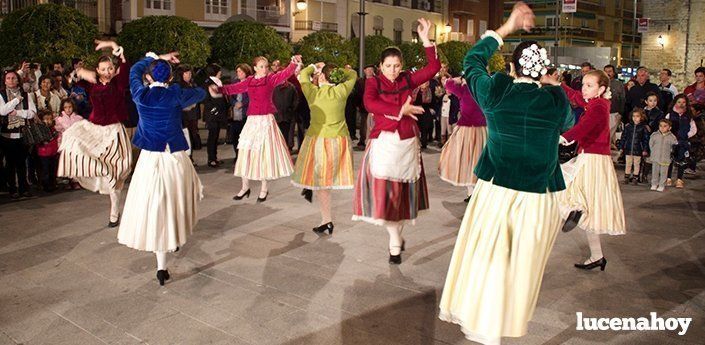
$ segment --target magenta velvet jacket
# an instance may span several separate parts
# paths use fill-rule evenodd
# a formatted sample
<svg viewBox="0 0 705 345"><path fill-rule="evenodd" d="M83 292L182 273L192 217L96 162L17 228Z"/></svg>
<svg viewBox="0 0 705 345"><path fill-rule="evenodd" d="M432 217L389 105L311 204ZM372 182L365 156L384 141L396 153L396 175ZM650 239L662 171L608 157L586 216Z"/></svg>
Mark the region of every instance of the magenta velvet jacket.
<svg viewBox="0 0 705 345"><path fill-rule="evenodd" d="M251 76L242 81L233 84L225 85L221 88L221 92L226 95L238 94L243 93L247 93L250 101L247 111L247 116L252 116L273 114L277 111L272 99L275 87L285 82L294 73L298 64L290 63L287 68L276 73L272 73L262 78L255 78Z"/></svg>
<svg viewBox="0 0 705 345"><path fill-rule="evenodd" d="M445 84L446 91L458 97L460 104L460 115L457 124L458 126L475 127L480 127L487 126L486 119L479 106L472 96L467 85L457 84L453 79L448 79Z"/></svg>

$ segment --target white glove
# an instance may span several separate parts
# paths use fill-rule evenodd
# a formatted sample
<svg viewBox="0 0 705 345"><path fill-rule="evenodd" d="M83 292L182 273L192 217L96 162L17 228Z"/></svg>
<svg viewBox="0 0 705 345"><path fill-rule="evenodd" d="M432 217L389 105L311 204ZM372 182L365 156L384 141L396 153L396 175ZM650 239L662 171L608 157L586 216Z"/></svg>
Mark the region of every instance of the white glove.
<svg viewBox="0 0 705 345"><path fill-rule="evenodd" d="M575 142L573 141L568 142L567 139L562 136L560 136L559 139L559 144L565 146L569 146L573 144Z"/></svg>

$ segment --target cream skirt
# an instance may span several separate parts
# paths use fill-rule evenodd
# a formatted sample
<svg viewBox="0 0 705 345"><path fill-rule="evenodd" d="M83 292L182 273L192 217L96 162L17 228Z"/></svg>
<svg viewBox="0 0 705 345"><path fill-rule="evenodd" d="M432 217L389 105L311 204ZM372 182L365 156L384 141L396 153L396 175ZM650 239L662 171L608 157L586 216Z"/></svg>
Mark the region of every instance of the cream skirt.
<svg viewBox="0 0 705 345"><path fill-rule="evenodd" d="M235 166L234 175L252 180L273 180L292 175L293 165L289 151L283 136L277 125L274 116L270 115L254 115L248 116L240 136L238 147L238 157Z"/></svg>
<svg viewBox="0 0 705 345"><path fill-rule="evenodd" d="M467 339L486 344L499 344L501 337L519 337L525 335L536 305L546 263L562 223L555 193L531 193L517 191L494 185L490 182L478 180L473 196L470 200L457 237L440 303L440 319L460 325Z"/></svg>
<svg viewBox="0 0 705 345"><path fill-rule="evenodd" d="M134 249L153 252L162 251L172 251L185 243L197 221L197 204L202 198L202 185L189 157L185 151L174 152L157 152L142 150L137 163L128 192L118 233L118 242Z"/></svg>
<svg viewBox="0 0 705 345"><path fill-rule="evenodd" d="M622 197L617 177L611 157L607 155L582 153L571 160L561 165L566 186L566 190L558 193L562 217L566 218L571 211L578 210L583 212L578 226L586 231L597 234L621 235L626 233L625 216Z"/></svg>

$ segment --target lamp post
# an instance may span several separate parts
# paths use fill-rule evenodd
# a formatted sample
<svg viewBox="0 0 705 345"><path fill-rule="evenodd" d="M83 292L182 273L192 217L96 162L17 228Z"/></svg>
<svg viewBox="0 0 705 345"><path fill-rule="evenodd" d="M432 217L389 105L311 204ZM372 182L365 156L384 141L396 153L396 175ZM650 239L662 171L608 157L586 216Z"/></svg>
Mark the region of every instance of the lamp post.
<svg viewBox="0 0 705 345"><path fill-rule="evenodd" d="M365 15L367 14L365 11L365 0L360 0L360 6L358 14L360 19L360 26L359 30L360 34L359 41L359 70L358 72L360 76L363 76L365 63L365 45L364 41L365 35Z"/></svg>

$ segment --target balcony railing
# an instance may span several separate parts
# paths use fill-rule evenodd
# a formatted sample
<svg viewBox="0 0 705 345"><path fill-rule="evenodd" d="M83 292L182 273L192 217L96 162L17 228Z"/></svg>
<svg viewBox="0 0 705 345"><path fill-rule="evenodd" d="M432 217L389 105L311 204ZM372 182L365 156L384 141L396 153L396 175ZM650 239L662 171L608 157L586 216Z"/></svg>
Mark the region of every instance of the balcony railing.
<svg viewBox="0 0 705 345"><path fill-rule="evenodd" d="M259 6L255 8L242 7L242 13L248 15L257 21L266 25L280 27L289 27L291 22L291 15L286 8L277 6Z"/></svg>
<svg viewBox="0 0 705 345"><path fill-rule="evenodd" d="M0 0L0 15L3 16L13 12L39 3L39 0Z"/></svg>
<svg viewBox="0 0 705 345"><path fill-rule="evenodd" d="M95 24L98 23L98 5L97 0L51 0L48 2L62 5L73 8L77 10L93 20Z"/></svg>
<svg viewBox="0 0 705 345"><path fill-rule="evenodd" d="M320 22L321 26L314 28L314 21L310 20L301 21L297 20L295 23L295 30L314 30L319 31L338 32L338 23L328 22Z"/></svg>

